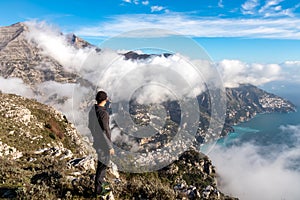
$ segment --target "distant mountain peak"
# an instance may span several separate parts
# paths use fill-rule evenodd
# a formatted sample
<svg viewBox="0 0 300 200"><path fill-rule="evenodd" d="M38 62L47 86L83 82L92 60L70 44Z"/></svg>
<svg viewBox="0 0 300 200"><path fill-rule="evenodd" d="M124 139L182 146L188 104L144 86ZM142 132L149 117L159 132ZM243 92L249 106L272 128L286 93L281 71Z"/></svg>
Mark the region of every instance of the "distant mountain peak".
<svg viewBox="0 0 300 200"><path fill-rule="evenodd" d="M144 60L149 58L153 56L162 56L166 58L172 55L173 54L168 53L158 54L147 54L139 53L132 51L130 51L124 54L122 55L124 55L126 60Z"/></svg>
<svg viewBox="0 0 300 200"><path fill-rule="evenodd" d="M28 31L28 27L23 23L16 23L10 26L0 27L0 52L3 49L10 43L17 38L21 36L24 31Z"/></svg>
<svg viewBox="0 0 300 200"><path fill-rule="evenodd" d="M81 38L77 36L73 33L68 34L66 35L67 41L75 47L79 49L82 48L91 47L92 45L86 41Z"/></svg>

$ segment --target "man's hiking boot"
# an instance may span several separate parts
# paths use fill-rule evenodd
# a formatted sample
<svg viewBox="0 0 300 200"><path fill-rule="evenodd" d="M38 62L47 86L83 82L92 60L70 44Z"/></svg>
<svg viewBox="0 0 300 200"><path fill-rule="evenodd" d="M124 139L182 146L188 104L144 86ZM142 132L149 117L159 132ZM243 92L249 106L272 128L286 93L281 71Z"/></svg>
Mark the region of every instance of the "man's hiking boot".
<svg viewBox="0 0 300 200"><path fill-rule="evenodd" d="M112 191L110 184L108 182L104 182L104 184L103 182L101 186L102 188L101 195L103 196L107 196L105 195L109 194L110 191Z"/></svg>
<svg viewBox="0 0 300 200"><path fill-rule="evenodd" d="M109 194L112 190L110 184L111 183L105 182L101 184L101 192L100 194L98 193L97 192L95 196L97 200L98 199L104 200L108 198Z"/></svg>

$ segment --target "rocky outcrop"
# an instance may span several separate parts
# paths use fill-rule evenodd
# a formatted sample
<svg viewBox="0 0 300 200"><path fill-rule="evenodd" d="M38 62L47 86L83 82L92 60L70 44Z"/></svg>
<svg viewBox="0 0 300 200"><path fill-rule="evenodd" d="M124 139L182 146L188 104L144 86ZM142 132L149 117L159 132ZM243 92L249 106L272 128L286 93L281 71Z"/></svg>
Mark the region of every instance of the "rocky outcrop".
<svg viewBox="0 0 300 200"><path fill-rule="evenodd" d="M171 164L157 171L137 174L125 173L120 173L120 181L113 181L112 186L114 189L114 197L117 199L187 199L226 199L230 200L235 198L224 195L217 187L216 172L215 168L208 157L192 149L184 153L175 161Z"/></svg>
<svg viewBox="0 0 300 200"><path fill-rule="evenodd" d="M92 45L86 41L78 37L74 34L68 34L67 36L66 34L67 40L68 42L78 49L80 49L88 47L92 47Z"/></svg>

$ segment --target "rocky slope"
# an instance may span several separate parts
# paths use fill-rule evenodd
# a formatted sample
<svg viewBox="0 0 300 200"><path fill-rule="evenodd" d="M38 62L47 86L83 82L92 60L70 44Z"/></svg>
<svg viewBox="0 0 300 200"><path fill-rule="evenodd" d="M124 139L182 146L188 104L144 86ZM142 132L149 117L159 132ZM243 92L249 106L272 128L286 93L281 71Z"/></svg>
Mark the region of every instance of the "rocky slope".
<svg viewBox="0 0 300 200"><path fill-rule="evenodd" d="M95 172L95 153L88 142L83 141L81 136L63 114L50 107L29 99L11 94L6 94L0 93L0 198L35 199L68 199L72 198L79 199L93 199L92 193L93 189L93 176ZM108 173L108 177L112 184L113 190L112 196L116 199L217 199L234 199L224 195L217 187L216 176L215 169L208 157L197 152L191 149L170 165L158 171L138 174L126 173L119 172L116 178L116 173L112 170Z"/></svg>
<svg viewBox="0 0 300 200"><path fill-rule="evenodd" d="M66 118L63 114L48 106L42 104L35 101L11 94L4 94L0 93L0 158L1 162L0 177L0 197L12 197L41 198L46 199L50 198L54 199L59 193L73 188L72 184L78 184L79 176L89 175L89 171L94 169L94 157L95 153L88 143L84 141L74 127ZM60 187L58 191L54 189Z"/></svg>
<svg viewBox="0 0 300 200"><path fill-rule="evenodd" d="M137 174L130 174L126 173L121 174L121 183L113 183L116 198L119 199L216 199L237 199L225 195L217 189L216 171L208 157L192 149L182 154L176 161L160 170L152 172Z"/></svg>

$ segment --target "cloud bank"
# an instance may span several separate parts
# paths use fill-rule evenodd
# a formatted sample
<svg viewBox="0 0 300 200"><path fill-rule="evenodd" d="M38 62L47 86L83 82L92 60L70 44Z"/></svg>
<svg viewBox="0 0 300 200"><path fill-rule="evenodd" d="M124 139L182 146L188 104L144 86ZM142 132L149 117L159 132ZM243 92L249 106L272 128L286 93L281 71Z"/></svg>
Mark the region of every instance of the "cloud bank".
<svg viewBox="0 0 300 200"><path fill-rule="evenodd" d="M180 54L166 58L162 57L144 61L146 62L133 62L129 60L124 60L122 56L118 52L107 50L104 51L100 54L95 53L94 49L77 49L70 45L65 36L60 33L59 30L54 27L50 26L45 23L29 22L27 23L31 28L28 39L36 41L40 47L44 50L44 53L51 56L61 63L67 71L79 72L81 76L93 82L97 81L102 72L109 66L110 68L103 79L98 83L110 92L112 89L112 80L118 80L122 75L131 71L134 73L134 69L147 65L159 65L170 68L171 65L173 70L177 71L179 75L192 76L191 74L196 74L192 71L184 70L180 70L180 65L184 66L183 68L188 69L190 65L189 62L195 62L186 57L184 57ZM215 64L221 74L225 87L236 87L240 84L248 83L256 85L260 85L274 80L289 79L291 74L294 80L300 80L298 77L299 73L299 63L296 61L287 61L286 63L278 64L245 63L238 60L223 60ZM143 76L140 76L140 83L149 74L145 71ZM190 85L196 87L197 81L195 81ZM104 85L109 82L108 86ZM123 66L122 69L118 66ZM153 80L155 83L155 76ZM180 59L182 56L184 59ZM185 78L189 80L191 78Z"/></svg>
<svg viewBox="0 0 300 200"><path fill-rule="evenodd" d="M0 76L0 91L2 91L4 93L8 93L15 94L26 97L30 98L34 97L34 94L31 88L23 82L23 80L19 78L5 78Z"/></svg>
<svg viewBox="0 0 300 200"><path fill-rule="evenodd" d="M50 25L43 21L42 22L32 21L27 21L26 24L31 30L25 35L29 41L34 41L43 52L46 55L52 57L60 63L67 71L71 71L75 72L81 68L82 64L86 59L94 50L94 48L78 49L71 45L69 41L67 36L62 34L60 30L56 26Z"/></svg>
<svg viewBox="0 0 300 200"><path fill-rule="evenodd" d="M283 79L281 73L283 68L278 64L262 64L254 63L248 64L238 60L224 60L217 63L217 64L223 79L225 87L237 87L241 84L252 84L257 86L273 81Z"/></svg>
<svg viewBox="0 0 300 200"><path fill-rule="evenodd" d="M220 176L220 181L219 183L222 191L226 193L237 197L244 200L262 199L266 200L283 199L298 199L300 195L300 181L299 161L300 157L300 126L294 126L290 125L281 127L282 134L286 134L289 137L295 138L292 147L280 146L274 146L260 147L250 143L245 143L240 146L224 147L217 146L209 155L215 165ZM276 155L271 158L267 158L260 152L269 152Z"/></svg>
<svg viewBox="0 0 300 200"><path fill-rule="evenodd" d="M282 62L283 76L286 78L283 78L287 81L296 83L300 83L300 61L287 61L283 63Z"/></svg>

